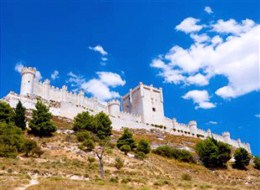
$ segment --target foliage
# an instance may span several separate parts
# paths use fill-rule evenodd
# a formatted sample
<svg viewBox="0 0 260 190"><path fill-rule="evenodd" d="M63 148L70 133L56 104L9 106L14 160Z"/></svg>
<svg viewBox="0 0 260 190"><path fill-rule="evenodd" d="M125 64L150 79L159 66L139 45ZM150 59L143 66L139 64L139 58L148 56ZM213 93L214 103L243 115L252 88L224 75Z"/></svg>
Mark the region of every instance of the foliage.
<svg viewBox="0 0 260 190"><path fill-rule="evenodd" d="M15 121L15 125L23 130L25 130L26 126L26 122L25 111L26 111L21 102L20 100L16 106L14 120Z"/></svg>
<svg viewBox="0 0 260 190"><path fill-rule="evenodd" d="M36 141L30 139L26 139L24 143L24 147L23 148L25 152L25 156L27 156L28 157L31 152L32 154L32 150L36 148L37 146L37 145Z"/></svg>
<svg viewBox="0 0 260 190"><path fill-rule="evenodd" d="M10 106L10 105L5 102L1 101L0 102L0 122L4 122L8 124L9 123L14 122L14 115L15 115L13 110Z"/></svg>
<svg viewBox="0 0 260 190"><path fill-rule="evenodd" d="M88 157L88 161L91 165L94 161L95 163L95 158L90 156Z"/></svg>
<svg viewBox="0 0 260 190"><path fill-rule="evenodd" d="M131 147L130 146L125 144L126 145L122 145L120 148L121 151L125 153L126 156L127 154L127 153L131 151Z"/></svg>
<svg viewBox="0 0 260 190"><path fill-rule="evenodd" d="M156 148L153 152L154 153L164 157L176 159L180 161L186 162L190 162L193 163L194 161L193 157L190 152L186 150L182 150L170 147L166 145L165 146L161 146Z"/></svg>
<svg viewBox="0 0 260 190"><path fill-rule="evenodd" d="M93 116L89 114L89 112L85 111L87 112L83 112L78 114L77 115L74 119L73 126L73 130L77 132L80 131L85 130L90 131L95 133L96 131L96 124L94 120L94 117Z"/></svg>
<svg viewBox="0 0 260 190"><path fill-rule="evenodd" d="M260 157L255 156L254 161L254 168L260 170Z"/></svg>
<svg viewBox="0 0 260 190"><path fill-rule="evenodd" d="M146 154L143 152L139 152L139 151L135 153L135 158L142 160L146 158Z"/></svg>
<svg viewBox="0 0 260 190"><path fill-rule="evenodd" d="M0 122L0 157L16 157L18 153L18 152L22 152L23 148L24 138L22 135L21 129L13 125L15 124L11 123L8 123L8 124L4 122Z"/></svg>
<svg viewBox="0 0 260 190"><path fill-rule="evenodd" d="M37 146L33 149L32 150L32 155L36 155L39 159L41 156L44 152L39 146Z"/></svg>
<svg viewBox="0 0 260 190"><path fill-rule="evenodd" d="M150 143L147 141L143 139L141 140L140 140L136 149L136 151L141 152L145 153L143 154L148 154L151 150Z"/></svg>
<svg viewBox="0 0 260 190"><path fill-rule="evenodd" d="M124 161L120 158L118 156L115 160L115 164L114 162L115 167L119 170L124 166Z"/></svg>
<svg viewBox="0 0 260 190"><path fill-rule="evenodd" d="M192 177L188 174L185 173L181 175L181 179L187 181L191 181Z"/></svg>
<svg viewBox="0 0 260 190"><path fill-rule="evenodd" d="M112 124L111 120L110 120L108 115L103 112L101 112L96 115L95 116L94 118L96 122L96 127L97 131L95 133L99 139L103 140L112 135L112 128L111 124Z"/></svg>
<svg viewBox="0 0 260 190"><path fill-rule="evenodd" d="M200 158L200 159L205 166L210 168L223 167L225 166L228 160L230 160L231 156L231 150L230 145L227 144L222 142L217 141L213 138L208 138L203 141L201 141L197 143L195 148L196 152Z"/></svg>
<svg viewBox="0 0 260 190"><path fill-rule="evenodd" d="M36 110L33 110L32 119L29 124L30 130L31 128L30 133L40 137L45 136L51 136L53 132L55 132L57 128L56 127L51 120L52 119L52 115L49 111L49 108L45 105L39 100L38 100L35 106L36 106Z"/></svg>
<svg viewBox="0 0 260 190"><path fill-rule="evenodd" d="M121 147L124 145L128 145L130 148L130 150L134 150L136 148L136 144L133 138L133 134L130 132L128 128L127 128L125 129L124 130L124 131L121 137L119 137L119 139L117 141L117 146L121 151Z"/></svg>
<svg viewBox="0 0 260 190"><path fill-rule="evenodd" d="M234 156L235 162L233 166L236 168L241 169L245 169L245 168L249 163L251 158L250 155L246 149L242 148L237 148L234 154Z"/></svg>
<svg viewBox="0 0 260 190"><path fill-rule="evenodd" d="M87 140L84 140L80 146L80 150L81 149L85 151L92 151L94 149L95 145L93 141L94 140L89 139L85 139Z"/></svg>
<svg viewBox="0 0 260 190"><path fill-rule="evenodd" d="M90 139L91 137L90 133L87 131L80 131L76 133L77 140L80 142L82 142L87 139Z"/></svg>

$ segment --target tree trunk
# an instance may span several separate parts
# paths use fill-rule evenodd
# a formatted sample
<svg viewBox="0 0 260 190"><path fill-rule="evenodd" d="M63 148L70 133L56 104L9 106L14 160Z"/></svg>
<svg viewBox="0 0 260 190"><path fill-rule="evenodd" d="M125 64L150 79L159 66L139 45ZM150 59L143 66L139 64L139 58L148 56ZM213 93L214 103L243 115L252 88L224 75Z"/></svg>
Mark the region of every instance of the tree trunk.
<svg viewBox="0 0 260 190"><path fill-rule="evenodd" d="M99 158L100 168L100 174L101 178L104 178L104 171L102 157L100 160Z"/></svg>

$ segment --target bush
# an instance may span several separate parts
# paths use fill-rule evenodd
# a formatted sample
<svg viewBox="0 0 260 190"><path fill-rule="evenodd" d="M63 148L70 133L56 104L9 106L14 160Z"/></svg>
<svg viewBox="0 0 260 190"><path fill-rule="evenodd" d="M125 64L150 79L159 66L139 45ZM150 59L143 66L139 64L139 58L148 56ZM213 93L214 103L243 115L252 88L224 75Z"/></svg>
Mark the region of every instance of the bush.
<svg viewBox="0 0 260 190"><path fill-rule="evenodd" d="M128 145L124 145L120 147L120 150L125 153L126 156L127 154L127 153L131 151L131 147Z"/></svg>
<svg viewBox="0 0 260 190"><path fill-rule="evenodd" d="M38 146L37 145L36 141L28 139L26 139L24 143L24 147L23 148L25 152L25 155L27 158L32 151L34 149Z"/></svg>
<svg viewBox="0 0 260 190"><path fill-rule="evenodd" d="M134 150L136 148L136 144L133 138L133 134L130 132L128 128L127 128L125 129L124 130L124 131L121 137L119 137L119 139L117 141L117 146L121 151L121 147L124 145L128 145L130 148L130 150Z"/></svg>
<svg viewBox="0 0 260 190"><path fill-rule="evenodd" d="M212 168L221 167L225 167L228 160L230 160L231 156L231 150L230 145L227 144L222 142L219 142L212 138L207 138L206 140L198 142L196 145L195 150L203 164L207 167Z"/></svg>
<svg viewBox="0 0 260 190"><path fill-rule="evenodd" d="M144 154L148 154L151 150L151 149L150 145L148 141L141 139L143 140L140 140L136 149L138 152L143 152Z"/></svg>
<svg viewBox="0 0 260 190"><path fill-rule="evenodd" d="M30 130L31 128L30 133L40 137L45 136L51 136L53 132L54 132L58 129L56 127L51 120L52 116L53 115L49 112L49 108L45 105L39 100L38 100L35 106L37 110L33 110L32 117L32 119L29 124Z"/></svg>
<svg viewBox="0 0 260 190"><path fill-rule="evenodd" d="M188 174L184 173L186 174L182 174L181 177L181 179L187 181L191 181L192 177Z"/></svg>
<svg viewBox="0 0 260 190"><path fill-rule="evenodd" d="M89 155L88 160L88 162L91 164L95 162L95 158L94 157L90 157Z"/></svg>
<svg viewBox="0 0 260 190"><path fill-rule="evenodd" d="M255 155L254 162L254 168L260 170L260 158L256 156Z"/></svg>
<svg viewBox="0 0 260 190"><path fill-rule="evenodd" d="M164 157L176 159L183 162L189 162L194 163L194 161L193 157L190 152L186 151L187 150L182 150L174 148L167 146L159 146L161 147L157 147L154 151L153 149L153 153L157 154Z"/></svg>
<svg viewBox="0 0 260 190"><path fill-rule="evenodd" d="M38 146L36 146L32 151L32 155L36 155L39 159L41 156L44 152L39 146Z"/></svg>
<svg viewBox="0 0 260 190"><path fill-rule="evenodd" d="M135 158L142 160L146 158L146 154L143 152L136 152L135 154Z"/></svg>
<svg viewBox="0 0 260 190"><path fill-rule="evenodd" d="M86 140L91 138L91 136L89 132L87 131L80 131L76 133L77 140L80 142L82 142Z"/></svg>
<svg viewBox="0 0 260 190"><path fill-rule="evenodd" d="M95 133L96 131L96 126L94 121L94 117L93 116L89 114L89 112L85 111L87 112L83 112L76 115L78 116L74 117L73 128L73 130L77 132L80 131L85 130L90 131Z"/></svg>
<svg viewBox="0 0 260 190"><path fill-rule="evenodd" d="M115 167L119 170L124 166L124 161L120 158L118 156L115 160L115 164L114 162Z"/></svg>
<svg viewBox="0 0 260 190"><path fill-rule="evenodd" d="M241 169L245 169L246 167L249 163L251 158L247 150L243 148L239 148L235 150L234 156L235 162L233 166L236 168Z"/></svg>
<svg viewBox="0 0 260 190"><path fill-rule="evenodd" d="M24 137L22 136L22 132L20 128L16 127L13 123L8 123L0 122L0 157L12 157L12 158L16 157L18 153L23 151Z"/></svg>
<svg viewBox="0 0 260 190"><path fill-rule="evenodd" d="M93 141L94 140L89 139L85 139L87 140L84 140L81 144L79 148L85 151L92 151L94 149L95 145Z"/></svg>
<svg viewBox="0 0 260 190"><path fill-rule="evenodd" d="M25 118L26 120L25 113L25 109L22 104L21 101L19 101L16 107L15 111L14 122L15 120L15 125L23 130L25 130L26 126L26 122Z"/></svg>

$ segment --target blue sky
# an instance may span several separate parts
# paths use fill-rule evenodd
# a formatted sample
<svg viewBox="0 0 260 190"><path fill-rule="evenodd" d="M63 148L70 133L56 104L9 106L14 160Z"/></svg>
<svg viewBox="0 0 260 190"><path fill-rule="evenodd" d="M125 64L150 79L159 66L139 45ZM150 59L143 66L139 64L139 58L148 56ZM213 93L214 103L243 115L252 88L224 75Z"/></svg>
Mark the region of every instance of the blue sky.
<svg viewBox="0 0 260 190"><path fill-rule="evenodd" d="M49 77L53 85L60 87L65 84L73 91L84 90L86 96L95 96L103 101L123 95L131 88L135 87L140 81L159 87L163 87L165 112L166 116L171 118L175 117L179 122L186 123L191 120L197 120L199 127L205 129L209 128L213 131L220 134L224 131L230 131L233 139L241 138L242 142L249 142L254 154L260 155L260 118L259 46L257 37L259 36L259 1L253 1L171 1L162 3L145 1L140 3L112 1L108 2L64 1L25 1L1 0L1 44L0 97L4 96L11 90L19 93L20 81L20 76L19 72L22 66L33 66L39 70L38 77L41 81Z"/></svg>

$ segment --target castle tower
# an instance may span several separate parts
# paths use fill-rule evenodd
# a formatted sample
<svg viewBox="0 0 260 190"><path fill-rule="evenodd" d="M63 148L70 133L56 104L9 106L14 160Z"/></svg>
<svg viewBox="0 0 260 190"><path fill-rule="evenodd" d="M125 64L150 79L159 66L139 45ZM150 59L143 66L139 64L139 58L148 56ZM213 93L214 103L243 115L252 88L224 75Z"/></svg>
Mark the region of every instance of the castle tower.
<svg viewBox="0 0 260 190"><path fill-rule="evenodd" d="M195 121L190 121L188 125L192 134L196 135L197 131L197 122Z"/></svg>
<svg viewBox="0 0 260 190"><path fill-rule="evenodd" d="M118 114L120 111L120 102L117 100L112 100L108 102L108 108L109 114L114 116L118 115Z"/></svg>
<svg viewBox="0 0 260 190"><path fill-rule="evenodd" d="M151 85L149 86L142 84L144 83L139 83L139 84L136 88L132 89L131 88L129 93L122 97L122 108L124 112L128 112L134 114L141 115L142 119L142 122L152 124L163 124L164 118L164 113L163 100L162 89L160 88L155 88Z"/></svg>
<svg viewBox="0 0 260 190"><path fill-rule="evenodd" d="M36 69L35 69L31 67L24 67L22 70L21 74L22 76L20 92L20 95L26 96L28 95L32 95L33 91L33 87L35 75L36 73Z"/></svg>

